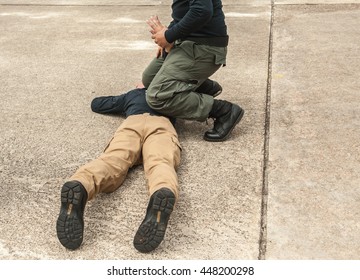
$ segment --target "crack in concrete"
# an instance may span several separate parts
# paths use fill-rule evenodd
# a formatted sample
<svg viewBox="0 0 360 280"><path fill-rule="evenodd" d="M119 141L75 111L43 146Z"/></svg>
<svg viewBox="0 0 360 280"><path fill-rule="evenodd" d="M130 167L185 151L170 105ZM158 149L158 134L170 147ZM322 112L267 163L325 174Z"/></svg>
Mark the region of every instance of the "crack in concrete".
<svg viewBox="0 0 360 280"><path fill-rule="evenodd" d="M268 64L267 87L266 91L265 114L264 137L264 143L263 150L264 156L263 160L262 187L261 215L260 227L259 246L259 251L258 260L264 260L266 255L267 243L267 216L268 194L268 172L269 150L270 124L270 117L271 95L272 66L273 37L274 11L275 13L275 0L271 0L271 9L270 26L269 37L268 60Z"/></svg>

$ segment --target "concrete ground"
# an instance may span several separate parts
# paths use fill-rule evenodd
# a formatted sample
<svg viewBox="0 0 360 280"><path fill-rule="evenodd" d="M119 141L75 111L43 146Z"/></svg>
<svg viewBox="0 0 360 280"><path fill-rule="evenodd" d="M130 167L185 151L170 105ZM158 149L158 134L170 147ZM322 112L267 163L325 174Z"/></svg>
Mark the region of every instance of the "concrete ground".
<svg viewBox="0 0 360 280"><path fill-rule="evenodd" d="M0 260L33 259L86 259L95 260L126 259L245 259L249 260L264 259L360 259L360 94L360 0L243 0L223 0L230 40L227 66L220 70L212 77L223 85L224 91L219 98L240 104L247 112L226 143L210 143L202 140L202 134L212 125L180 120L177 126L183 149L179 175L181 194L162 245L150 254L141 254L132 247L133 236L144 216L148 200L142 166L134 168L121 188L113 194L102 194L88 203L85 213L85 232L83 245L77 251L70 251L61 246L56 236L55 225L60 206L59 189L78 167L98 156L123 119L95 114L88 107L95 96L120 94L129 90L139 81L143 70L154 55L156 45L151 41L145 20L155 13L166 23L170 21L170 0L0 0L0 125L0 183Z"/></svg>

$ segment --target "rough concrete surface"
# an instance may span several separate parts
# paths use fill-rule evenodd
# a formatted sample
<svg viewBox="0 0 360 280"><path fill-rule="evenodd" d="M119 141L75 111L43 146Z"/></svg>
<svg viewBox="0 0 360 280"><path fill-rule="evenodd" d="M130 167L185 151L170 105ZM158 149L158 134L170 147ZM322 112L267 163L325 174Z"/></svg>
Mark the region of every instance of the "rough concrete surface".
<svg viewBox="0 0 360 280"><path fill-rule="evenodd" d="M269 171L268 242L266 255L268 258L323 259L359 259L360 255L359 235L360 227L359 193L360 179L359 175L360 167L360 122L358 116L360 112L360 84L358 72L360 59L360 5L325 6L282 6L276 8L273 41L271 112Z"/></svg>
<svg viewBox="0 0 360 280"><path fill-rule="evenodd" d="M156 13L165 23L170 21L170 1L114 1L86 0L82 1L0 0L0 94L1 100L0 153L0 260L35 259L187 259L359 259L359 252L359 129L359 81L358 77L360 36L359 31L360 6L356 4L336 4L332 1L317 1L320 5L306 5L309 1L286 4L282 1L223 1L230 37L227 66L221 69L212 77L223 85L224 90L220 98L240 104L247 112L226 143L208 143L201 138L211 124L179 120L177 126L183 150L179 176L181 192L177 206L172 215L164 242L151 254L141 254L132 247L133 236L144 216L148 200L142 166L134 168L121 188L112 194L101 194L87 204L85 212L85 231L83 245L76 251L65 250L57 240L55 225L60 206L60 188L78 167L98 156L123 119L119 117L105 116L92 113L89 106L93 97L127 92L139 81L143 70L154 55L155 44L151 41L145 19Z"/></svg>

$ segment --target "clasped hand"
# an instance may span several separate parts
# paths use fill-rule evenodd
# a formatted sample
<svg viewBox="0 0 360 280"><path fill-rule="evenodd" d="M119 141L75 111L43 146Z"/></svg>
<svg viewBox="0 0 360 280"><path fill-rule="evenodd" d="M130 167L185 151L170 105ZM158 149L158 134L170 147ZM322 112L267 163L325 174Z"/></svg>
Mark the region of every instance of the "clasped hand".
<svg viewBox="0 0 360 280"><path fill-rule="evenodd" d="M159 19L158 16L154 15L156 16L152 16L146 21L150 28L151 37L154 41L159 47L157 51L157 57L158 57L163 54L163 50L164 50L169 53L173 46L173 43L169 43L166 39L165 36L165 32L167 29L167 27L163 25L162 24Z"/></svg>

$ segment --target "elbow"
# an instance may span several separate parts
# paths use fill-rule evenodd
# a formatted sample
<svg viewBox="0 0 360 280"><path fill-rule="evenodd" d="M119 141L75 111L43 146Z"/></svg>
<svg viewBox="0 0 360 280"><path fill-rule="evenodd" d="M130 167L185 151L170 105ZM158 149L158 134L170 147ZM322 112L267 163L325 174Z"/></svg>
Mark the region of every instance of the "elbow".
<svg viewBox="0 0 360 280"><path fill-rule="evenodd" d="M107 112L105 111L114 107L114 99L113 97L99 96L101 97L96 97L92 100L91 105L91 110L96 113L102 113Z"/></svg>
<svg viewBox="0 0 360 280"><path fill-rule="evenodd" d="M99 110L100 105L100 101L99 99L101 98L94 98L91 103L91 110L94 112L98 112Z"/></svg>

